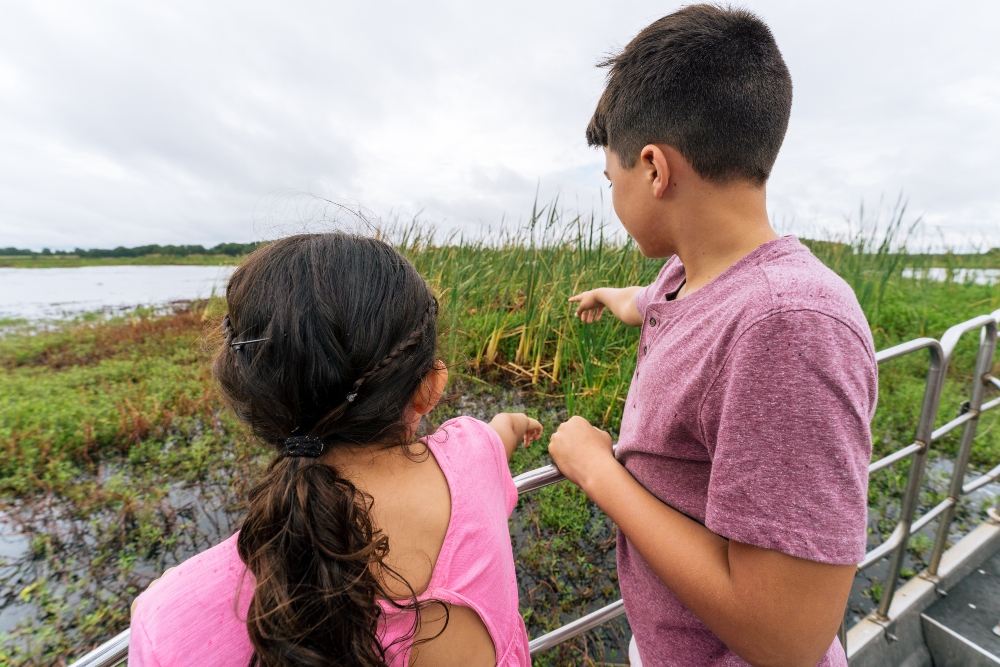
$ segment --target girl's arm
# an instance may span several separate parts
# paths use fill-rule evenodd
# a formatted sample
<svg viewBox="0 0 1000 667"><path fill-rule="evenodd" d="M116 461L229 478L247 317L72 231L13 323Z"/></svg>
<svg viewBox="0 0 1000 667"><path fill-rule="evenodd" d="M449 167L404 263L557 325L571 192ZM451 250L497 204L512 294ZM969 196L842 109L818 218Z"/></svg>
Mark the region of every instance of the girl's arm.
<svg viewBox="0 0 1000 667"><path fill-rule="evenodd" d="M636 295L644 288L640 286L633 286L624 288L600 288L580 293L570 298L568 301L579 304L574 315L587 323L598 321L601 317L605 307L609 308L617 319L629 326L638 326L642 324L642 318L636 306Z"/></svg>
<svg viewBox="0 0 1000 667"><path fill-rule="evenodd" d="M503 442L508 461L510 460L518 444L522 443L526 446L531 442L538 439L542 435L543 427L539 422L522 413L499 413L489 424L498 434Z"/></svg>
<svg viewBox="0 0 1000 667"><path fill-rule="evenodd" d="M814 667L831 646L847 602L856 566L824 564L725 539L660 501L637 482L613 456L611 436L594 427L581 417L573 417L554 433L548 450L560 471L587 494L618 527L664 584L711 630L739 656L756 667L772 665Z"/></svg>

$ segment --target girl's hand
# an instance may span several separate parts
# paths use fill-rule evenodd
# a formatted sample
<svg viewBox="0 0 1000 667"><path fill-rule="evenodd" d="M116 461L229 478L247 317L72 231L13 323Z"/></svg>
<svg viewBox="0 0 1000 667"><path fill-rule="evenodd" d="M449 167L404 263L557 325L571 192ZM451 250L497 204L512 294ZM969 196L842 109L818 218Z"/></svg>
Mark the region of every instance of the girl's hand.
<svg viewBox="0 0 1000 667"><path fill-rule="evenodd" d="M612 438L610 434L595 427L582 417L575 416L560 425L551 438L548 450L556 466L568 479L586 492L593 480L601 478L612 467L621 467L614 457Z"/></svg>
<svg viewBox="0 0 1000 667"><path fill-rule="evenodd" d="M591 323L600 320L606 306L600 297L601 289L596 289L583 292L569 298L570 302L579 304L574 314L577 318L586 323Z"/></svg>
<svg viewBox="0 0 1000 667"><path fill-rule="evenodd" d="M525 431L523 437L523 446L527 447L530 443L539 439L543 432L543 427L539 421L524 415L527 421Z"/></svg>
<svg viewBox="0 0 1000 667"><path fill-rule="evenodd" d="M488 424L495 430L502 440L509 461L520 442L525 446L540 437L543 431L543 427L537 420L533 419L522 413L500 413Z"/></svg>

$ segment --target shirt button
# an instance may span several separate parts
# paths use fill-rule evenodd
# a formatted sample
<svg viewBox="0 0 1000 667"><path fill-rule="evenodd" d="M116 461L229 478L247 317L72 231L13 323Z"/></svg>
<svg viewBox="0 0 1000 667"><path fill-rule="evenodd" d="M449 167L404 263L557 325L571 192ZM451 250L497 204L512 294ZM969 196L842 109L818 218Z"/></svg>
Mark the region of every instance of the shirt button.
<svg viewBox="0 0 1000 667"><path fill-rule="evenodd" d="M650 327L651 326L656 326L656 319L651 317L649 320Z"/></svg>
<svg viewBox="0 0 1000 667"><path fill-rule="evenodd" d="M647 346L644 345L643 348L643 354L645 355L647 352Z"/></svg>

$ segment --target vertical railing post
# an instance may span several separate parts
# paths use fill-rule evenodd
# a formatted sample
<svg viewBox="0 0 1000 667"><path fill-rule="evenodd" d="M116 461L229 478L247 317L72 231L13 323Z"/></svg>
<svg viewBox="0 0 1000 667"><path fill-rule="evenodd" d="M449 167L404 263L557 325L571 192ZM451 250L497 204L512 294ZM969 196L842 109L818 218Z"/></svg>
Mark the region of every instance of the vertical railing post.
<svg viewBox="0 0 1000 667"><path fill-rule="evenodd" d="M973 416L965 423L953 469L949 493L949 497L953 502L944 512L940 519L928 569L928 576L936 576L947 541L951 523L955 517L962 494L964 479L979 420L979 414L985 393L986 379L990 372L997 341L997 319L991 315L991 320L982 325L979 345L968 406L968 412ZM960 330L949 336L957 328L953 327L942 338L942 344L946 357L950 358L959 337L964 332Z"/></svg>
<svg viewBox="0 0 1000 667"><path fill-rule="evenodd" d="M879 606L875 613L877 618L881 620L887 619L889 609L903 564L910 532L910 528L916 508L923 477L924 470L943 385L948 355L942 353L936 345L928 348L930 359L922 405L914 439L922 447L912 458L907 481L907 485L901 505L898 530L902 532L902 541L893 551Z"/></svg>

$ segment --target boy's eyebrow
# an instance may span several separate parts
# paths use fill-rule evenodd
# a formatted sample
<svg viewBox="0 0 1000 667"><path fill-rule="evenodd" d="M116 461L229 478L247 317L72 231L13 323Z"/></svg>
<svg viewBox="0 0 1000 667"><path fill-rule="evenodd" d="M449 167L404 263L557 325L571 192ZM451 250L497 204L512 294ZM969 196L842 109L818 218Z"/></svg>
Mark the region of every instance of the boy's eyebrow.
<svg viewBox="0 0 1000 667"><path fill-rule="evenodd" d="M610 180L610 178L606 169L605 171L604 169L603 173L608 180Z"/></svg>

